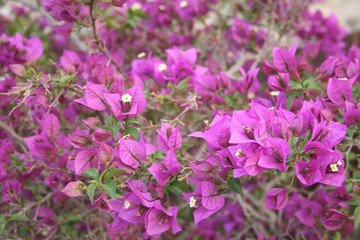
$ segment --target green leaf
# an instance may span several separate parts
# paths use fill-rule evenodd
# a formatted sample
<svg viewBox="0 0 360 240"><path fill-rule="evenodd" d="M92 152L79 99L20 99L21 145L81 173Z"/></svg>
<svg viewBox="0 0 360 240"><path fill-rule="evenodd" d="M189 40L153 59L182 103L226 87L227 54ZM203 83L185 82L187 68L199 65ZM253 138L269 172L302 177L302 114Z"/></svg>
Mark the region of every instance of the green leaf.
<svg viewBox="0 0 360 240"><path fill-rule="evenodd" d="M112 178L114 176L121 173L125 173L126 171L127 170L119 169L112 169L114 170L110 170L107 175L106 177L107 179L108 180Z"/></svg>
<svg viewBox="0 0 360 240"><path fill-rule="evenodd" d="M95 183L91 184L87 187L87 193L90 199L91 203L93 203L94 199L94 195L97 184Z"/></svg>
<svg viewBox="0 0 360 240"><path fill-rule="evenodd" d="M120 126L120 122L118 122L114 127L110 128L111 133L113 134L113 138L116 139L117 139L118 134L119 132Z"/></svg>
<svg viewBox="0 0 360 240"><path fill-rule="evenodd" d="M106 124L109 126L113 126L113 118L114 117L110 116L106 119Z"/></svg>
<svg viewBox="0 0 360 240"><path fill-rule="evenodd" d="M161 151L157 151L153 152L153 157L156 159L164 159L166 156L166 154Z"/></svg>
<svg viewBox="0 0 360 240"><path fill-rule="evenodd" d="M179 92L181 91L172 83L170 81L168 84L168 88L174 91Z"/></svg>
<svg viewBox="0 0 360 240"><path fill-rule="evenodd" d="M347 215L349 216L353 216L357 207L356 205L352 205L349 210Z"/></svg>
<svg viewBox="0 0 360 240"><path fill-rule="evenodd" d="M354 213L355 218L354 223L354 227L355 229L359 229L360 223L360 206L358 206L355 211L355 215Z"/></svg>
<svg viewBox="0 0 360 240"><path fill-rule="evenodd" d="M107 194L114 200L116 200L116 190L115 181L110 179L108 183L103 185L104 188Z"/></svg>
<svg viewBox="0 0 360 240"><path fill-rule="evenodd" d="M65 84L69 83L70 80L73 79L73 76L69 75L64 75L66 76L62 76L58 81L58 83L62 84L65 83Z"/></svg>
<svg viewBox="0 0 360 240"><path fill-rule="evenodd" d="M122 192L118 189L116 189L116 198L124 198L124 196Z"/></svg>
<svg viewBox="0 0 360 240"><path fill-rule="evenodd" d="M298 90L303 88L303 87L299 82L291 81L290 80L289 84L292 90Z"/></svg>
<svg viewBox="0 0 360 240"><path fill-rule="evenodd" d="M341 240L341 235L339 231L336 231L335 235L333 239L334 240Z"/></svg>
<svg viewBox="0 0 360 240"><path fill-rule="evenodd" d="M65 234L67 234L69 230L69 225L65 224L62 224L60 227L62 232Z"/></svg>
<svg viewBox="0 0 360 240"><path fill-rule="evenodd" d="M353 137L355 132L355 127L353 126L349 127L347 129L347 134L349 137Z"/></svg>
<svg viewBox="0 0 360 240"><path fill-rule="evenodd" d="M234 103L234 98L233 100L232 96L228 95L225 96L225 100L229 105L233 105Z"/></svg>
<svg viewBox="0 0 360 240"><path fill-rule="evenodd" d="M185 151L194 147L193 143L192 145L183 144L181 148L180 147L179 152Z"/></svg>
<svg viewBox="0 0 360 240"><path fill-rule="evenodd" d="M317 82L313 79L306 79L303 84L304 84L304 85L306 89L310 89L319 91L324 92L324 90L318 82Z"/></svg>
<svg viewBox="0 0 360 240"><path fill-rule="evenodd" d="M286 108L289 109L290 109L292 103L295 97L295 95L290 95L287 100L286 104Z"/></svg>
<svg viewBox="0 0 360 240"><path fill-rule="evenodd" d="M353 205L360 205L360 199L358 198L354 198L356 199L353 199L349 201L347 201L348 204Z"/></svg>
<svg viewBox="0 0 360 240"><path fill-rule="evenodd" d="M134 124L138 124L139 123L136 119L132 118L130 120L129 118L126 122L127 125Z"/></svg>
<svg viewBox="0 0 360 240"><path fill-rule="evenodd" d="M56 86L55 85L54 91L55 95L59 96L58 95L60 94L61 90L61 88Z"/></svg>
<svg viewBox="0 0 360 240"><path fill-rule="evenodd" d="M88 168L85 172L81 174L81 175L85 174L91 177L96 180L100 179L99 178L99 170L94 168Z"/></svg>
<svg viewBox="0 0 360 240"><path fill-rule="evenodd" d="M228 185L231 190L239 194L243 193L242 192L242 186L240 182L239 178L231 178L231 176L228 180Z"/></svg>
<svg viewBox="0 0 360 240"><path fill-rule="evenodd" d="M76 228L72 227L70 231L70 234L73 239L76 239L78 235L78 230Z"/></svg>
<svg viewBox="0 0 360 240"><path fill-rule="evenodd" d="M182 80L178 83L178 88L179 90L183 90L188 87L192 85L188 85L186 84L191 78L192 77L188 77Z"/></svg>
<svg viewBox="0 0 360 240"><path fill-rule="evenodd" d="M66 220L69 222L82 222L83 220L80 216L74 215L69 215L71 216L67 216Z"/></svg>
<svg viewBox="0 0 360 240"><path fill-rule="evenodd" d="M138 132L137 128L133 127L127 127L126 126L125 131L128 133L137 141L139 140L139 130Z"/></svg>
<svg viewBox="0 0 360 240"><path fill-rule="evenodd" d="M0 215L0 235L3 233L6 227L6 223L4 215Z"/></svg>
<svg viewBox="0 0 360 240"><path fill-rule="evenodd" d="M355 171L353 174L353 178L356 180L360 180L360 171Z"/></svg>
<svg viewBox="0 0 360 240"><path fill-rule="evenodd" d="M64 217L62 216L57 216L52 219L59 222L63 222L64 221Z"/></svg>
<svg viewBox="0 0 360 240"><path fill-rule="evenodd" d="M32 70L30 69L29 69L25 72L25 76L26 75L30 77L33 77L34 75Z"/></svg>
<svg viewBox="0 0 360 240"><path fill-rule="evenodd" d="M188 189L186 184L182 182L176 180L172 182L171 182L169 186L170 191L173 193L177 196L182 197L182 192L188 192Z"/></svg>
<svg viewBox="0 0 360 240"><path fill-rule="evenodd" d="M293 137L289 139L288 142L291 148L292 150L293 148L297 143L299 139L299 137Z"/></svg>
<svg viewBox="0 0 360 240"><path fill-rule="evenodd" d="M127 12L127 14L129 18L134 18L135 20L135 17L142 18L146 18L148 17L146 13L147 12L145 12L140 9L132 9L130 8Z"/></svg>
<svg viewBox="0 0 360 240"><path fill-rule="evenodd" d="M16 214L17 215L13 215L7 219L8 224L9 223L15 221L29 221L29 218L24 215Z"/></svg>

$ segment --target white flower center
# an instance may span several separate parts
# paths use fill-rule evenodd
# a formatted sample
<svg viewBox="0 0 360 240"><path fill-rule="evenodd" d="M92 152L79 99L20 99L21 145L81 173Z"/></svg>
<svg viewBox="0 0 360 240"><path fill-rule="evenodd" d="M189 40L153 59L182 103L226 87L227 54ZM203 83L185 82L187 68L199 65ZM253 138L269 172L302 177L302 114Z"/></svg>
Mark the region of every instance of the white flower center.
<svg viewBox="0 0 360 240"><path fill-rule="evenodd" d="M128 93L127 93L123 95L121 99L124 103L128 102L131 103L131 99L132 99L131 95Z"/></svg>
<svg viewBox="0 0 360 240"><path fill-rule="evenodd" d="M338 169L337 164L331 164L330 167L333 172L338 172Z"/></svg>
<svg viewBox="0 0 360 240"><path fill-rule="evenodd" d="M338 166L341 166L342 164L341 160L338 160L337 163Z"/></svg>
<svg viewBox="0 0 360 240"><path fill-rule="evenodd" d="M167 65L163 63L161 63L158 67L158 71L160 71L161 72L166 70L167 69Z"/></svg>
<svg viewBox="0 0 360 240"><path fill-rule="evenodd" d="M338 78L338 80L348 81L348 79L344 77L345 78Z"/></svg>
<svg viewBox="0 0 360 240"><path fill-rule="evenodd" d="M242 149L240 148L236 151L235 155L236 157L240 157L242 154Z"/></svg>
<svg viewBox="0 0 360 240"><path fill-rule="evenodd" d="M142 52L137 55L138 58L142 58L146 56L146 53L144 52Z"/></svg>
<svg viewBox="0 0 360 240"><path fill-rule="evenodd" d="M167 8L163 5L159 5L158 8L160 11L165 11L166 9Z"/></svg>
<svg viewBox="0 0 360 240"><path fill-rule="evenodd" d="M189 202L190 206L191 207L193 207L191 208L195 207L196 199L194 197L190 197L190 204Z"/></svg>
<svg viewBox="0 0 360 240"><path fill-rule="evenodd" d="M273 91L269 93L271 94L269 95L273 96L277 96L281 93L278 91Z"/></svg>
<svg viewBox="0 0 360 240"><path fill-rule="evenodd" d="M230 58L234 57L234 53L230 51L228 51L227 54L228 57Z"/></svg>
<svg viewBox="0 0 360 240"><path fill-rule="evenodd" d="M124 202L124 208L127 209L131 206L130 202L128 200Z"/></svg>
<svg viewBox="0 0 360 240"><path fill-rule="evenodd" d="M140 10L141 8L142 7L140 3L134 3L131 8L133 10Z"/></svg>
<svg viewBox="0 0 360 240"><path fill-rule="evenodd" d="M187 1L181 1L179 6L182 8L183 8L187 7L188 3Z"/></svg>
<svg viewBox="0 0 360 240"><path fill-rule="evenodd" d="M126 134L121 138L124 140L126 140L130 138L130 134ZM119 141L120 143L120 140Z"/></svg>

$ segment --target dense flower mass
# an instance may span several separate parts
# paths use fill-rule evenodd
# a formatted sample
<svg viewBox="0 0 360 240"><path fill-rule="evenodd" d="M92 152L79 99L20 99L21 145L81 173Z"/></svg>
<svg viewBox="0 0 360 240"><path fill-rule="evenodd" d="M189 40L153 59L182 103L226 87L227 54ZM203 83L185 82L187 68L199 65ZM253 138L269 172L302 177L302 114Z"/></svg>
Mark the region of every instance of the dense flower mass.
<svg viewBox="0 0 360 240"><path fill-rule="evenodd" d="M35 1L7 1L0 16L0 235L5 238L62 239L166 239L360 239L360 172L358 168L360 149L360 49L357 45L347 46L343 40L348 31L339 26L335 16L326 17L310 10L311 0L282 1L168 0L53 0Z"/></svg>

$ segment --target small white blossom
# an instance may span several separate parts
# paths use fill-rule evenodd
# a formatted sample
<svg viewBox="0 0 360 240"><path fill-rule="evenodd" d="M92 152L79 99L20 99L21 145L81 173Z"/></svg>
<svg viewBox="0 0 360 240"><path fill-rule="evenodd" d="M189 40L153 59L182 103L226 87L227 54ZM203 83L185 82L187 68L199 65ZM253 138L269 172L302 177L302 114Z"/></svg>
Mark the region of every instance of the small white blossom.
<svg viewBox="0 0 360 240"><path fill-rule="evenodd" d="M195 207L196 199L194 197L190 197L190 204L189 202L190 206L191 207L193 207L191 208Z"/></svg>
<svg viewBox="0 0 360 240"><path fill-rule="evenodd" d="M131 99L132 99L131 95L128 93L127 93L123 95L121 99L122 101L122 102L126 103L127 102L131 103Z"/></svg>
<svg viewBox="0 0 360 240"><path fill-rule="evenodd" d="M184 8L188 6L188 2L186 1L181 1L179 6L182 8Z"/></svg>

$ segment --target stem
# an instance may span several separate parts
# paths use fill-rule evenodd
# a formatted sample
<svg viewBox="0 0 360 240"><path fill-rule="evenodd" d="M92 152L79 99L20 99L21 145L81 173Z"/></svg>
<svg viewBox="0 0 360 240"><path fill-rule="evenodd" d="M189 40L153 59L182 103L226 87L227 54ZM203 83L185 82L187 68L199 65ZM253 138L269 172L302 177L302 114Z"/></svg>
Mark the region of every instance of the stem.
<svg viewBox="0 0 360 240"><path fill-rule="evenodd" d="M120 74L122 71L119 65L113 60L108 51L104 45L100 40L98 33L97 35L96 23L96 19L93 12L94 6L94 5L96 2L95 0L91 0L90 5L89 3L90 11L89 9L91 19L91 23L93 31L93 36L95 40L96 45L97 45L99 50L105 57L109 59L109 60L115 67Z"/></svg>

